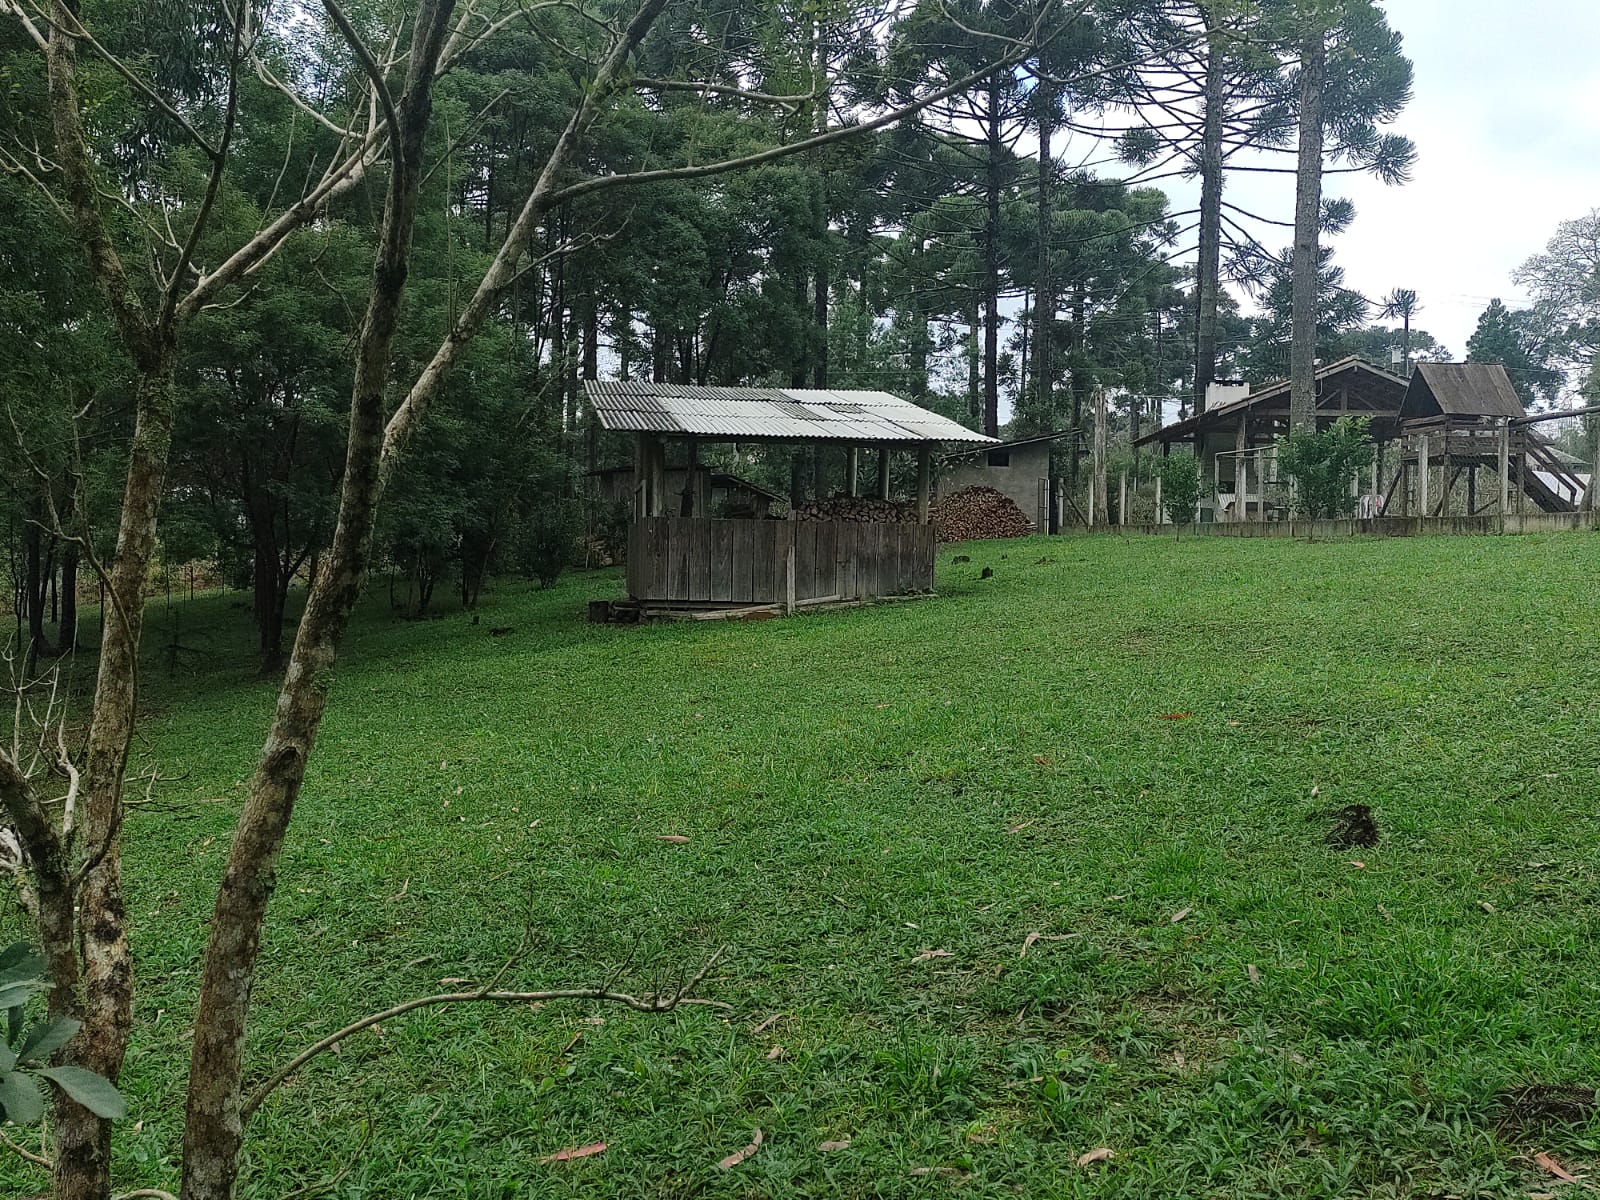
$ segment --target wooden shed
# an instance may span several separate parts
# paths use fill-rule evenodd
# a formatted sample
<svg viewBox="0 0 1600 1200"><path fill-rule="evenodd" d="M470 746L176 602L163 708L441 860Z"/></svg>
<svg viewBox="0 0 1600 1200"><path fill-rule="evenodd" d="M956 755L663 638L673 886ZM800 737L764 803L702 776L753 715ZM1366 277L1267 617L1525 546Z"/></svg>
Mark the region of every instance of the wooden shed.
<svg viewBox="0 0 1600 1200"><path fill-rule="evenodd" d="M588 381L585 392L601 428L634 435L635 448L627 569L627 610L643 616L711 614L765 608L792 612L799 607L932 592L936 535L929 521L934 449L946 444L991 445L996 441L887 392L695 386L660 383ZM892 455L914 454L917 464L914 520L888 521L718 519L697 505L696 488L673 494L668 481L675 468L694 478L702 446L720 444L834 445L847 455L847 490L855 496L869 468L879 497L889 498Z"/></svg>

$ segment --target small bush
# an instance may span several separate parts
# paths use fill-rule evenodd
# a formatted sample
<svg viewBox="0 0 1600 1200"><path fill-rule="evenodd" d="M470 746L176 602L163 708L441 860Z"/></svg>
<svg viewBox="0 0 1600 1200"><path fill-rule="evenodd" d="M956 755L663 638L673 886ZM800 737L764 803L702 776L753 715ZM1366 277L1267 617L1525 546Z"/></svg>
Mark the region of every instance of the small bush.
<svg viewBox="0 0 1600 1200"><path fill-rule="evenodd" d="M1196 520L1200 491L1200 469L1197 460L1190 454L1160 458L1158 472L1162 487L1162 505L1169 521L1175 524L1188 524Z"/></svg>
<svg viewBox="0 0 1600 1200"><path fill-rule="evenodd" d="M576 561L578 556L581 523L575 505L566 501L553 501L543 506L529 517L522 532L518 565L523 572L538 581L543 589L552 586L564 571Z"/></svg>
<svg viewBox="0 0 1600 1200"><path fill-rule="evenodd" d="M1342 417L1327 429L1315 432L1291 434L1280 441L1279 466L1296 484L1296 507L1303 515L1315 519L1353 516L1356 506L1354 484L1360 470L1372 462L1373 448L1369 434L1369 419L1365 417Z"/></svg>

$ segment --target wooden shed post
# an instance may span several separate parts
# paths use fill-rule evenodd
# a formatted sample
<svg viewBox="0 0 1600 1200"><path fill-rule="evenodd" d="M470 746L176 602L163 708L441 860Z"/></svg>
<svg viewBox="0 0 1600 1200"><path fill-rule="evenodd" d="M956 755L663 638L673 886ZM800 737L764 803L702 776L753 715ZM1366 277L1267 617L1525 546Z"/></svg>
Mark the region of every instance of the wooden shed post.
<svg viewBox="0 0 1600 1200"><path fill-rule="evenodd" d="M1167 523L1163 507L1162 490L1162 476L1158 472L1155 483L1155 507L1156 511L1155 522L1158 525Z"/></svg>
<svg viewBox="0 0 1600 1200"><path fill-rule="evenodd" d="M1429 436L1424 434L1419 436L1418 459L1418 516L1426 518L1429 514L1429 501L1431 458Z"/></svg>
<svg viewBox="0 0 1600 1200"><path fill-rule="evenodd" d="M698 492L697 479L699 472L698 442L692 438L687 443L686 464L684 478L684 486L678 507L682 517L695 517L704 515L697 507Z"/></svg>
<svg viewBox="0 0 1600 1200"><path fill-rule="evenodd" d="M632 492L632 508L634 519L641 519L649 516L648 498L649 492L649 435L641 432L635 436L633 481Z"/></svg>
<svg viewBox="0 0 1600 1200"><path fill-rule="evenodd" d="M1125 527L1128 523L1127 513L1128 499L1128 476L1127 471L1123 470L1120 477L1119 494L1118 525Z"/></svg>
<svg viewBox="0 0 1600 1200"><path fill-rule="evenodd" d="M888 500L890 496L890 450L886 447L880 447L878 452L877 475L877 481L878 499L883 500Z"/></svg>
<svg viewBox="0 0 1600 1200"><path fill-rule="evenodd" d="M1380 515L1379 497L1385 444L1380 442L1375 445L1370 488L1370 510L1373 517Z"/></svg>
<svg viewBox="0 0 1600 1200"><path fill-rule="evenodd" d="M860 457L859 446L850 446L847 453L846 484L848 495L853 498L859 496L859 471Z"/></svg>
<svg viewBox="0 0 1600 1200"><path fill-rule="evenodd" d="M1510 419L1506 418L1502 423L1499 431L1498 448L1498 471L1500 483L1499 512L1501 519L1501 532L1504 532L1504 518L1509 514L1510 506Z"/></svg>
<svg viewBox="0 0 1600 1200"><path fill-rule="evenodd" d="M917 483L917 518L920 525L929 523L931 512L931 448L925 445L918 450Z"/></svg>

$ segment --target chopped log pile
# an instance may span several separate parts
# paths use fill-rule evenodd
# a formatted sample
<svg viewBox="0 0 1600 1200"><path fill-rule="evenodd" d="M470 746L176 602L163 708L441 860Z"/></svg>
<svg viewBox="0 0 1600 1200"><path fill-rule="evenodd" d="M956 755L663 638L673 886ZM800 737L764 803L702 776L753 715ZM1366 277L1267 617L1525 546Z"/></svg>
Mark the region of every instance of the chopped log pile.
<svg viewBox="0 0 1600 1200"><path fill-rule="evenodd" d="M836 521L860 523L916 523L915 505L890 500L862 497L836 496L831 498L811 500L799 506L794 513L795 519L803 521Z"/></svg>
<svg viewBox="0 0 1600 1200"><path fill-rule="evenodd" d="M944 542L1024 537L1034 532L1033 525L1019 507L1006 495L994 488L982 485L973 485L943 497L932 508L932 521L936 528L938 540Z"/></svg>

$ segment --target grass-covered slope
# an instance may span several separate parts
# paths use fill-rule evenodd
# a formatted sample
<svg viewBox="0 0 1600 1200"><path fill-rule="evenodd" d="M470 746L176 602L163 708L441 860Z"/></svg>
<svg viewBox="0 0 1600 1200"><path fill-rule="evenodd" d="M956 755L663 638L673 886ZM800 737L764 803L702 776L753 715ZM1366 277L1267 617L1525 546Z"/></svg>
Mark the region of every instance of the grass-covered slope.
<svg viewBox="0 0 1600 1200"><path fill-rule="evenodd" d="M258 1076L349 1019L411 996L488 979L528 932L529 948L505 985L669 987L724 943L731 950L700 993L736 1006L647 1017L593 1004L421 1012L354 1039L276 1093L251 1128L247 1195L273 1198L347 1170L328 1194L346 1197L1029 1196L1523 1196L1552 1182L1523 1156L1546 1150L1572 1170L1600 1163L1600 1124L1507 1125L1496 1094L1523 1083L1600 1081L1600 665L1600 541L1572 536L1366 542L1041 540L964 547L971 564L941 564L939 600L770 622L595 629L582 623L582 601L617 589L611 576L574 576L547 593L505 584L486 600L485 621L396 622L375 605L354 634L279 874L250 1052ZM119 1178L128 1186L172 1185L197 962L231 823L271 706L272 685L250 681L245 613L211 600L183 607L183 642L209 652L168 657L165 614L153 620L147 722L134 758L162 777L125 832L138 957L140 1034L125 1083L141 1125L121 1129ZM1328 812L1353 803L1373 808L1382 841L1372 850L1330 847ZM542 1166L541 1155L604 1140L604 1154ZM0 1159L0 1194L41 1181ZM731 1171L716 1167L760 1128L763 1146ZM1097 1146L1116 1152L1108 1164L1076 1165Z"/></svg>

